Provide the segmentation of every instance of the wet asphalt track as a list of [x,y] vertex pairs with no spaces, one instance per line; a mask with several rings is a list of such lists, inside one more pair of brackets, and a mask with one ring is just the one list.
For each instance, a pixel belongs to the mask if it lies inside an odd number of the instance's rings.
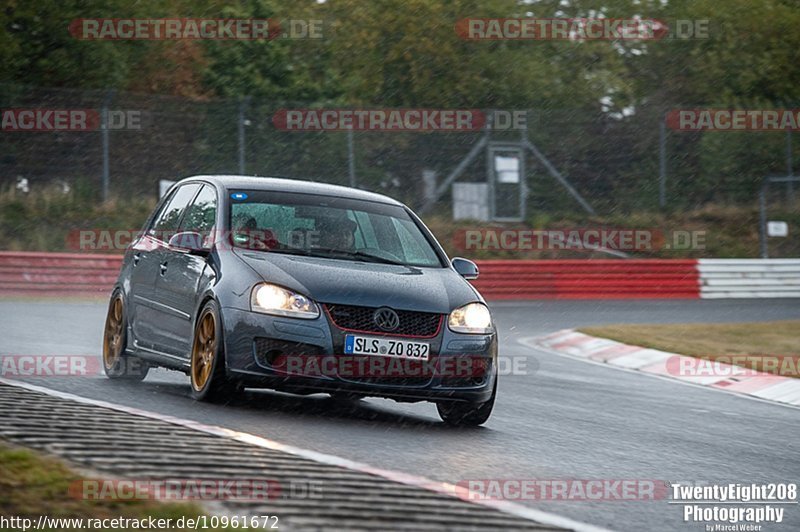
[[[483,429],[450,429],[440,423],[433,404],[401,404],[372,398],[351,404],[336,403],[325,396],[298,397],[266,391],[248,391],[231,405],[219,406],[195,403],[189,396],[188,377],[158,369],[141,384],[121,384],[98,377],[30,378],[29,382],[67,392],[257,434],[272,440],[452,483],[467,479],[652,479],[676,481],[745,482],[800,481],[800,410],[543,353],[523,346],[516,340],[570,327],[607,323],[723,322],[800,319],[800,300],[698,301],[550,301],[492,304],[501,337],[501,357],[524,357],[527,374],[502,376],[495,413]],[[99,354],[106,303],[0,300],[0,354]],[[682,523],[682,507],[661,502],[518,502],[585,522],[620,530],[704,530],[704,525]],[[800,530],[800,507],[787,505],[782,526],[766,526],[763,530]]]

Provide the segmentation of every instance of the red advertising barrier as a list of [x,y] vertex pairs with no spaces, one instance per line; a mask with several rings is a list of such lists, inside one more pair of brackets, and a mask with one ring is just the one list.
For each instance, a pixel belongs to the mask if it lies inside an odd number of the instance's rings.
[[118,255],[110,255],[71,253],[27,252],[0,252],[0,296],[26,295],[48,297],[52,296],[107,297],[119,273],[122,257]]
[[[480,278],[473,283],[487,300],[657,298],[699,298],[699,277],[696,260],[621,260],[479,260]],[[0,296],[20,295],[61,296],[65,295],[107,297],[119,271],[122,256],[114,255],[34,252],[0,252]]]
[[699,277],[696,260],[621,260],[488,260],[479,262],[480,277],[473,283],[487,300],[534,299],[604,299],[627,298],[699,298]]

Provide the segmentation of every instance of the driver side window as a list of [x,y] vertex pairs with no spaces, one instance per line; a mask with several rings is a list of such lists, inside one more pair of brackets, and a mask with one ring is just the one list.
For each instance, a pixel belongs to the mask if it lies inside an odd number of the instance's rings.
[[147,234],[164,242],[168,242],[172,235],[178,231],[179,224],[188,205],[199,189],[200,184],[188,184],[180,187],[173,193],[171,198],[164,205],[154,220]]
[[209,247],[210,244],[209,239],[215,226],[217,209],[217,199],[215,187],[208,185],[204,185],[202,189],[191,204],[187,209],[180,226],[179,232],[190,231],[200,233],[203,237],[204,247]]

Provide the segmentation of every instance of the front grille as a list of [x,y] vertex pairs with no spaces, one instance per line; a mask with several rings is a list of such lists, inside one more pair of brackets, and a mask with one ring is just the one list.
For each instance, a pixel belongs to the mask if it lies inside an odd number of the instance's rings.
[[399,324],[397,328],[391,331],[382,330],[375,322],[373,317],[375,312],[379,308],[347,305],[326,305],[326,309],[333,323],[341,329],[356,331],[395,335],[398,336],[433,337],[438,333],[443,318],[442,314],[400,310],[395,310],[399,318]]

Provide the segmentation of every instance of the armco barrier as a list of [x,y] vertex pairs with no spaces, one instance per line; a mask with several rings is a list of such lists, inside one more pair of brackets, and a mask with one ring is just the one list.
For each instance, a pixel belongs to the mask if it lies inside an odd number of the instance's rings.
[[[487,260],[478,262],[481,274],[474,283],[487,300],[657,298],[699,298],[800,297],[800,259],[714,259],[688,260],[620,260]],[[28,295],[53,296],[107,297],[119,271],[122,256],[93,254],[22,252],[0,252],[0,296]]]
[[474,283],[487,300],[530,299],[602,299],[625,298],[699,298],[699,286],[695,260],[493,260],[479,261],[480,277]]
[[800,297],[800,259],[700,259],[697,264],[700,275],[701,298],[753,298]]

